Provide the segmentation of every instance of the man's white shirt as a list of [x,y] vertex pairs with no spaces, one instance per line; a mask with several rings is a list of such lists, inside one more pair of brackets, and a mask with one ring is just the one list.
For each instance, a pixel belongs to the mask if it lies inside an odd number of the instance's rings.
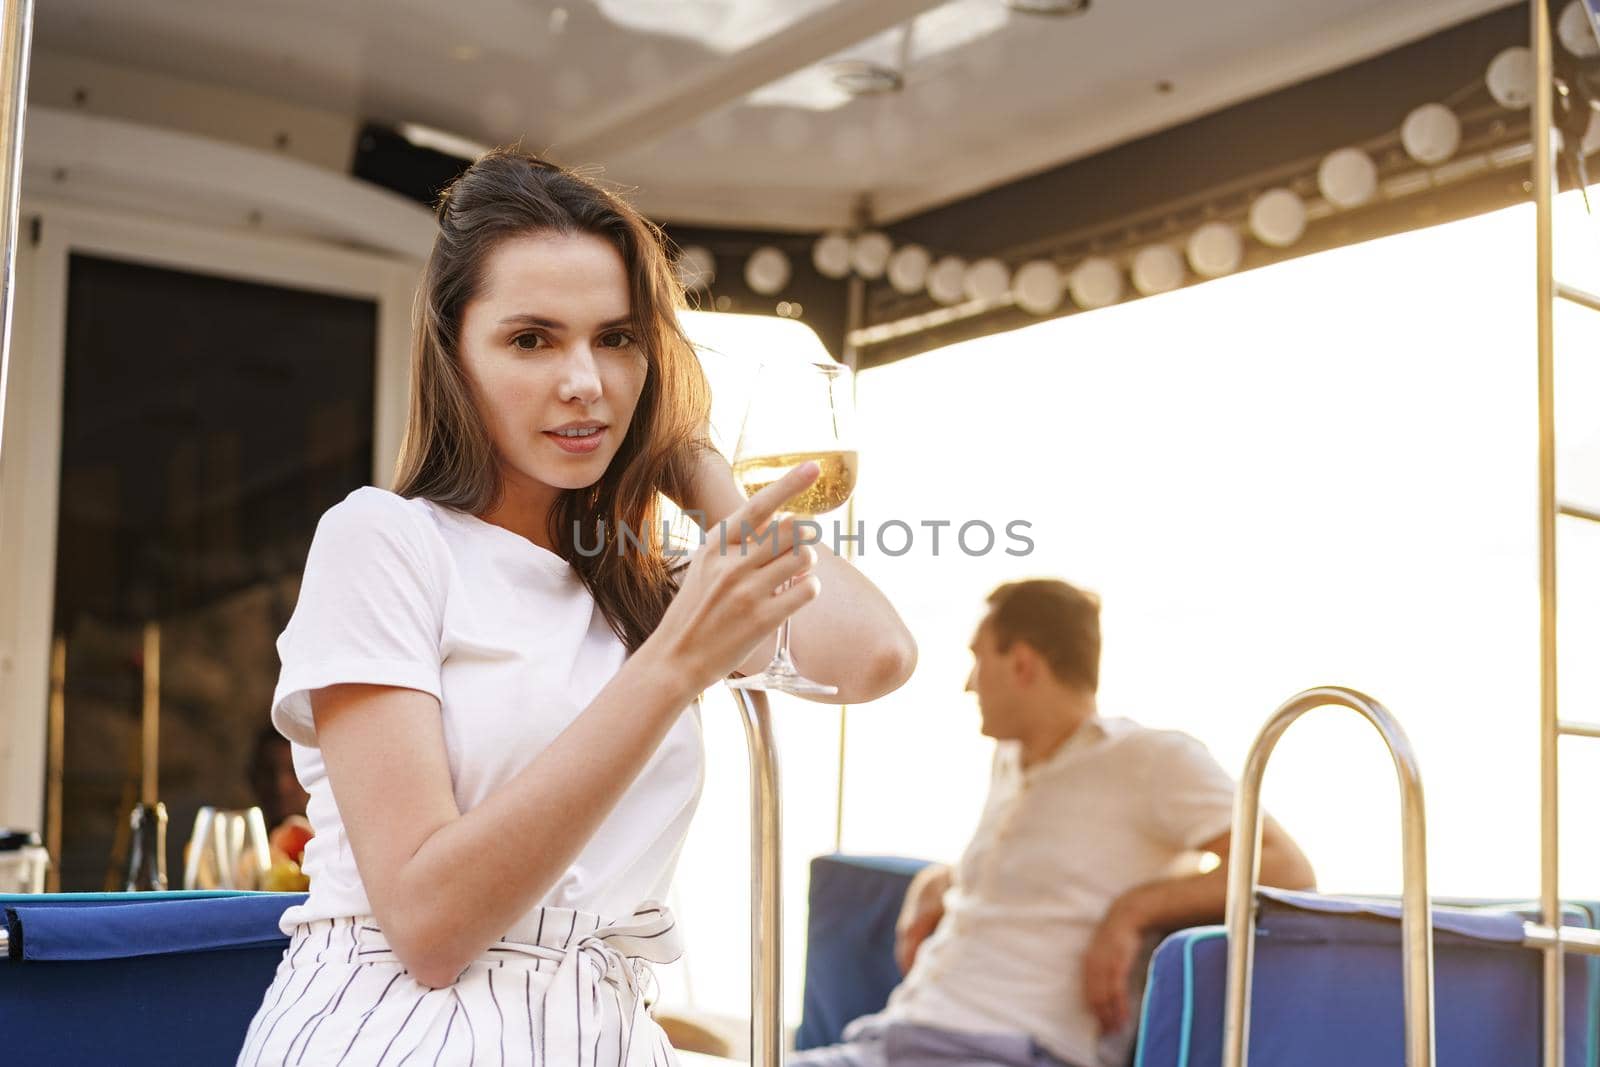
[[977,1032],[1016,1031],[1032,1035],[1047,1051],[1073,1064],[1116,1067],[1125,1063],[1133,1029],[1103,1036],[1083,997],[1081,963],[1096,928],[1114,900],[1137,885],[1197,870],[1198,846],[1226,832],[1231,824],[1235,784],[1200,742],[1182,732],[1148,729],[1128,719],[1096,717],[1085,723],[1045,761],[1023,770],[1016,741],[998,744],[988,798],[976,833],[956,867],[942,922],[919,950],[914,966],[878,1018]]

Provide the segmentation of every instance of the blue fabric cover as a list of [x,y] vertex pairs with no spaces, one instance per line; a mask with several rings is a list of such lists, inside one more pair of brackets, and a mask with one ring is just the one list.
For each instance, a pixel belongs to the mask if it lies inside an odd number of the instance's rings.
[[[1263,893],[1256,946],[1250,1049],[1252,1062],[1307,1067],[1400,1067],[1404,1062],[1399,908],[1391,904],[1299,894]],[[1436,1043],[1439,1063],[1459,1067],[1540,1067],[1541,954],[1519,947],[1523,915],[1509,910],[1475,914],[1441,909],[1435,912]],[[1227,943],[1220,926],[1182,931],[1163,941],[1152,963],[1142,1016],[1137,1067],[1217,1067],[1221,1062]],[[1593,1062],[1592,1007],[1595,989],[1587,959],[1567,958],[1566,1064],[1585,1067]],[[1586,910],[1568,914],[1568,924],[1590,925]]]
[[796,1037],[797,1050],[838,1043],[843,1027],[857,1017],[880,1010],[901,977],[893,956],[895,925],[906,890],[915,873],[928,861],[893,857],[830,855],[813,858],[810,867],[809,905],[803,1013]]
[[20,937],[21,958],[0,959],[0,1061],[21,1064],[116,1064],[120,1065],[231,1064],[289,940],[276,927],[283,910],[304,900],[305,894],[231,894],[201,892],[153,894],[72,894],[0,897],[14,950]]
[[276,926],[287,905],[279,895],[202,898],[179,902],[146,903],[34,905],[21,902],[3,908],[10,937],[10,957],[27,961],[87,961],[268,946],[281,950],[288,940]]

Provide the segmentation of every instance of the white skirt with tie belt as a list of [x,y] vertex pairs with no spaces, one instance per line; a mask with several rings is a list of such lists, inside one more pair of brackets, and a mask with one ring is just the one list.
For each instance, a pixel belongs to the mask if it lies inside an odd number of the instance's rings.
[[549,1065],[553,1067],[673,1067],[677,1062],[663,1032],[648,1013],[644,985],[652,980],[648,963],[672,963],[682,953],[673,917],[665,907],[647,903],[626,920],[607,922],[590,913],[545,907],[488,949],[449,987],[432,989],[413,980],[370,917],[321,920],[298,926],[244,1040],[237,1066],[375,1067],[406,1065]]

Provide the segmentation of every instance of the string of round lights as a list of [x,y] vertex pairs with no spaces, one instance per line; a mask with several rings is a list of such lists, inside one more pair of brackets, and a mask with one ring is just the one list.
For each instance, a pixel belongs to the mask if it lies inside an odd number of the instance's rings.
[[[1135,293],[1148,296],[1171,291],[1192,280],[1222,277],[1240,270],[1248,258],[1248,240],[1278,251],[1301,241],[1311,218],[1367,206],[1381,195],[1379,163],[1361,146],[1345,145],[1326,153],[1315,170],[1313,186],[1296,181],[1301,193],[1283,183],[1255,194],[1235,217],[1207,219],[1185,237],[1165,237],[1118,254],[1091,253],[1069,268],[1052,258],[1035,256],[1014,264],[990,255],[971,261],[909,242],[898,246],[881,230],[831,231],[817,238],[811,249],[811,264],[822,277],[841,281],[853,276],[884,282],[902,297],[923,294],[942,307],[1013,305],[1037,317],[1056,313],[1068,302],[1084,311],[1112,305]],[[1463,145],[1463,120],[1447,103],[1433,101],[1413,108],[1397,130],[1400,149],[1416,165],[1433,168],[1450,163]],[[1515,110],[1530,106],[1534,72],[1527,47],[1502,49],[1487,65],[1482,84],[1498,107]],[[750,253],[744,264],[744,280],[753,293],[778,297],[793,277],[788,254],[769,244]],[[1570,0],[1558,19],[1557,36],[1567,51],[1581,59],[1600,55],[1581,0]],[[678,260],[679,277],[688,289],[708,289],[715,279],[715,259],[706,248],[695,246],[683,249]],[[1322,203],[1308,202],[1302,194],[1314,187]]]

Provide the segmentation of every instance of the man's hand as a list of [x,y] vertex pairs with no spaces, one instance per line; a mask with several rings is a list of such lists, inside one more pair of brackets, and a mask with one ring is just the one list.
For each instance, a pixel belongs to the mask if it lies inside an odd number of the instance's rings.
[[[1129,978],[1144,949],[1144,937],[1222,919],[1226,898],[1230,834],[1225,832],[1197,847],[1219,857],[1221,863],[1210,871],[1167,878],[1130,889],[1114,901],[1093,936],[1083,959],[1082,975],[1085,1001],[1105,1032],[1116,1032],[1132,1018],[1135,1008],[1129,1001]],[[1315,888],[1314,872],[1287,832],[1269,817],[1263,827],[1260,884],[1286,888]]]
[[936,928],[943,915],[942,908],[937,911],[917,913],[907,917],[903,912],[896,929],[895,958],[900,971],[903,976],[909,973],[922,943]]
[[1132,1018],[1129,990],[1131,973],[1140,951],[1142,935],[1138,924],[1114,906],[1099,925],[1083,958],[1083,990],[1088,1007],[1098,1020],[1102,1033],[1113,1033],[1122,1029]]
[[952,875],[949,867],[942,865],[930,865],[918,872],[908,888],[896,926],[895,958],[902,975],[909,973],[921,944],[936,929],[944,914],[943,897],[951,885]]

